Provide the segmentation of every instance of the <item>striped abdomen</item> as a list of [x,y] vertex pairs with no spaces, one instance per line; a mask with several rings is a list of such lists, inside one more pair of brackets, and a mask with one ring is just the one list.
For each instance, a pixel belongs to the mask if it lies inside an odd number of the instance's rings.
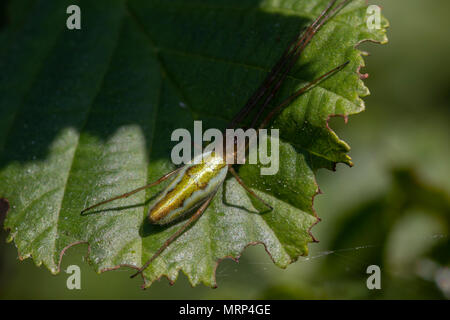
[[151,223],[163,225],[171,222],[201,205],[222,183],[227,175],[228,167],[222,157],[214,155],[216,154],[209,152],[202,155],[204,161],[199,164],[188,163],[176,176],[165,190],[157,198],[149,211],[149,219]]

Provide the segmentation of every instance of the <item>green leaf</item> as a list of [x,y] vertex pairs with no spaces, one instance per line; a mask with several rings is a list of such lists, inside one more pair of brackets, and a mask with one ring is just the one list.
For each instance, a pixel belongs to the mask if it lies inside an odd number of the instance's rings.
[[[0,62],[0,197],[7,198],[11,206],[4,224],[10,230],[9,241],[14,241],[21,259],[32,257],[37,266],[43,264],[54,273],[59,272],[62,255],[71,245],[89,243],[88,260],[98,272],[125,266],[140,267],[183,222],[165,228],[147,224],[146,219],[149,203],[166,184],[115,202],[92,214],[81,216],[80,212],[85,206],[135,188],[154,180],[174,168],[170,160],[171,132],[177,128],[192,128],[194,119],[203,120],[203,128],[223,128],[255,90],[293,37],[324,9],[329,0],[288,0],[284,1],[216,0],[195,1],[117,0],[78,1],[82,11],[82,30],[66,30],[65,9],[72,1],[35,0],[15,11],[15,17],[1,35]],[[357,72],[364,62],[356,45],[364,41],[386,42],[384,17],[380,30],[369,30],[366,25],[366,1],[358,0],[348,5],[341,13],[323,27],[308,47],[283,86],[278,101],[314,78],[348,60],[350,66],[299,98],[276,119],[273,126],[280,129],[280,170],[276,176],[260,176],[258,166],[242,166],[239,172],[258,194],[275,207],[271,213],[249,196],[233,178],[227,179],[204,215],[144,271],[147,286],[163,275],[174,282],[182,269],[193,286],[200,282],[215,287],[215,270],[219,261],[225,258],[237,259],[247,245],[263,244],[277,266],[284,267],[308,252],[307,244],[314,240],[309,230],[318,220],[312,205],[314,196],[319,192],[314,173],[319,168],[333,168],[338,161],[351,165],[348,146],[327,125],[329,117],[337,115],[349,116],[365,109],[361,97],[369,94]]]

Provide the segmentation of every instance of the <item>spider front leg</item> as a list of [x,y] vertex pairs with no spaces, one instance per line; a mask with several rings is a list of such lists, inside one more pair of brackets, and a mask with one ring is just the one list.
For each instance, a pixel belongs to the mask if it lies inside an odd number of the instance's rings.
[[242,187],[254,197],[260,201],[267,207],[271,210],[274,208],[261,198],[245,184],[234,169],[230,166],[229,170],[231,173]]

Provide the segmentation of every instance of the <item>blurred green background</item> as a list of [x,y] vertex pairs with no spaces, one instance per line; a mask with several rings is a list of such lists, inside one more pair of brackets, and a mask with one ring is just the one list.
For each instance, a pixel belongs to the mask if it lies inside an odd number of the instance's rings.
[[[355,164],[352,169],[340,164],[335,172],[319,171],[318,181],[323,193],[315,199],[315,207],[322,220],[312,231],[321,243],[310,244],[310,255],[282,270],[274,266],[262,246],[248,248],[238,264],[228,260],[221,263],[217,271],[218,289],[212,289],[201,286],[191,288],[183,274],[172,287],[164,278],[145,291],[139,289],[139,280],[131,281],[128,277],[132,272],[125,269],[98,275],[84,262],[87,246],[80,246],[70,249],[63,260],[63,269],[72,264],[80,265],[82,272],[82,290],[70,290],[66,288],[67,273],[52,276],[45,268],[36,268],[30,258],[20,263],[14,245],[5,243],[6,231],[0,230],[0,298],[62,299],[79,298],[148,299],[343,299],[359,298],[364,299],[435,299],[450,298],[450,204],[449,127],[450,103],[450,22],[448,15],[450,4],[447,0],[424,1],[420,0],[379,1],[371,3],[380,5],[391,26],[388,32],[389,44],[382,46],[366,43],[360,47],[372,54],[365,58],[367,66],[361,71],[371,74],[365,83],[373,94],[365,99],[367,111],[352,117],[346,126],[340,118],[333,119],[331,125],[352,148],[351,155]],[[381,290],[368,290],[366,286],[366,268],[373,264],[380,265],[382,274]]]

